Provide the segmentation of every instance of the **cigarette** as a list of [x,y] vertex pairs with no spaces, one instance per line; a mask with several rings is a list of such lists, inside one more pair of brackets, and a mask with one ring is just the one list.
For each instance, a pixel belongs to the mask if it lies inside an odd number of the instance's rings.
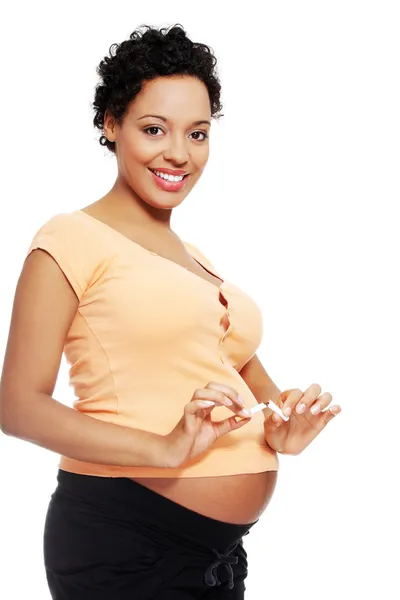
[[279,407],[273,401],[269,399],[267,404],[263,403],[263,402],[258,404],[255,406],[249,409],[252,414],[254,414],[266,408],[270,408],[273,412],[277,413],[284,421],[286,421],[290,418],[284,415]]

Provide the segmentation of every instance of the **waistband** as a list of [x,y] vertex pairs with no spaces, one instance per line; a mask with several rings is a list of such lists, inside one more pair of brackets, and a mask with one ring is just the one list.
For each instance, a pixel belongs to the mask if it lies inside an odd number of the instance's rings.
[[182,541],[182,537],[186,537],[192,542],[192,534],[197,543],[209,548],[216,545],[225,548],[239,541],[257,522],[246,524],[235,524],[218,520],[205,516],[179,504],[128,478],[115,478],[78,474],[58,469],[57,480],[60,487],[88,502],[100,505],[113,511],[121,511],[129,520],[138,520],[142,523],[153,524],[159,529],[165,530],[169,537],[176,532],[178,541]]

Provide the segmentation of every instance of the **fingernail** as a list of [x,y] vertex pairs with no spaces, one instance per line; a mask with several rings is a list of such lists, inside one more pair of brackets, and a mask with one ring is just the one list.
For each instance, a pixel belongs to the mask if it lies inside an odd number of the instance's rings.
[[315,415],[319,413],[321,410],[321,406],[320,404],[316,404],[310,408],[310,412]]
[[242,406],[244,406],[244,402],[243,398],[239,395],[238,396],[238,403]]
[[201,401],[201,405],[206,407],[210,406],[215,405],[215,402],[212,401],[208,401],[204,400],[206,401]]
[[233,403],[226,395],[225,397],[225,401],[226,405],[227,405],[231,406]]
[[286,407],[283,411],[283,414],[288,417],[289,417],[291,413],[291,409],[290,407]]
[[237,415],[235,415],[234,418],[235,422],[238,423],[244,420],[242,419],[244,418],[241,418]]
[[301,403],[297,405],[296,412],[299,414],[301,414],[305,412],[306,406],[304,403]]

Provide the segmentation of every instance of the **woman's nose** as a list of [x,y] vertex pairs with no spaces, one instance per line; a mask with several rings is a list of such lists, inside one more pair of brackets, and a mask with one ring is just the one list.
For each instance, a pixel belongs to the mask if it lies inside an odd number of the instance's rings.
[[188,149],[186,144],[186,140],[181,138],[180,136],[174,136],[170,137],[168,146],[164,152],[165,159],[181,164],[187,162],[189,156]]

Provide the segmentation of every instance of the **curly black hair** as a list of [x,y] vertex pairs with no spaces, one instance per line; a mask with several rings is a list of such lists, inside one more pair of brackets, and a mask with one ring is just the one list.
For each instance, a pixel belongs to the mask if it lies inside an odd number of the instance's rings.
[[[98,142],[115,154],[115,143],[108,140],[104,134],[104,116],[107,109],[119,125],[121,125],[130,102],[141,90],[143,82],[160,76],[181,75],[195,76],[205,84],[209,94],[212,117],[218,119],[222,108],[220,100],[221,87],[216,68],[216,60],[211,48],[204,44],[191,42],[182,26],[178,23],[168,28],[155,28],[148,25],[142,25],[130,34],[129,39],[119,44],[112,44],[109,49],[109,55],[101,61],[96,70],[102,81],[96,86],[93,107],[95,114],[92,124],[103,132]],[[144,27],[145,31],[140,30]]]

